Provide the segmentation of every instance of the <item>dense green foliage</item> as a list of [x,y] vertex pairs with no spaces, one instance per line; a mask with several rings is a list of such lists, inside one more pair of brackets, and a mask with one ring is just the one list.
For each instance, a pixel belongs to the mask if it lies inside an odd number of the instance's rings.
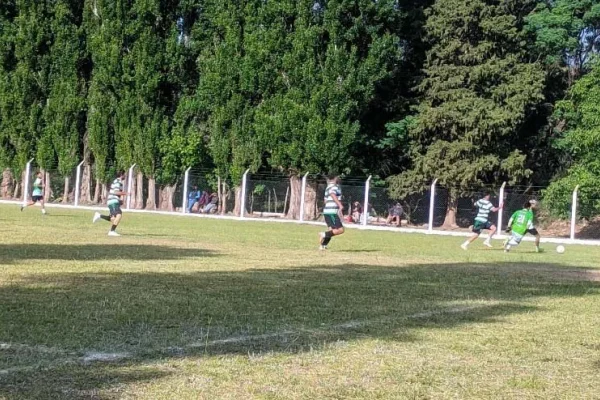
[[[66,179],[81,159],[92,166],[97,185],[108,181],[115,171],[137,163],[140,172],[161,187],[176,184],[187,167],[210,169],[224,180],[237,183],[245,170],[273,169],[289,174],[341,172],[389,177],[392,196],[399,198],[423,191],[435,177],[450,191],[449,212],[460,195],[469,195],[486,185],[507,181],[512,184],[545,184],[557,174],[566,190],[576,182],[585,186],[580,167],[591,168],[585,157],[573,150],[575,137],[592,136],[595,125],[584,121],[582,109],[595,101],[586,84],[600,29],[600,0],[240,0],[8,0],[0,3],[0,168],[10,168],[17,177],[31,157],[40,168],[57,170]],[[558,145],[552,139],[556,127],[561,132],[568,127]],[[571,101],[559,103],[569,93]],[[555,103],[560,105],[552,118]]]
[[600,65],[596,62],[589,73],[578,81],[571,89],[568,98],[558,104],[556,114],[565,124],[565,130],[555,144],[571,156],[570,167],[554,181],[546,191],[545,196],[552,212],[561,217],[567,217],[570,207],[572,190],[575,186],[580,185],[579,195],[580,215],[584,217],[591,217],[600,214],[600,69]]

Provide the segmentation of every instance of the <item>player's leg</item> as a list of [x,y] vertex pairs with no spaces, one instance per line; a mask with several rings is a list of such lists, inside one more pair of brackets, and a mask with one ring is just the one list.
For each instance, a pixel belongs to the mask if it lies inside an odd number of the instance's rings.
[[32,206],[38,201],[39,197],[37,196],[32,196],[31,200],[28,200],[26,204],[21,206],[21,210],[22,212],[24,208]]
[[111,221],[112,223],[111,228],[108,234],[110,236],[120,236],[116,231],[117,228],[122,218],[122,211],[120,207],[120,204],[115,204],[110,206],[111,216]]
[[536,228],[534,228],[529,230],[526,232],[534,236],[535,236],[535,244],[536,252],[541,252],[540,245],[541,237],[539,233]]
[[42,196],[39,200],[39,201],[41,205],[42,210],[42,214],[46,214],[45,203],[43,198]]
[[521,241],[523,236],[520,235],[514,232],[513,232],[510,238],[505,242],[504,249],[505,253],[510,251],[511,247],[519,245]]
[[325,215],[324,217],[328,227],[328,231],[320,233],[320,239],[321,249],[325,249],[328,245],[332,237],[340,235],[344,233],[344,228],[341,220],[338,215]]
[[461,247],[463,250],[467,250],[469,245],[479,237],[481,233],[481,227],[479,222],[475,221],[472,229],[473,235],[462,244]]
[[494,235],[497,231],[497,227],[493,224],[489,223],[489,220],[488,223],[486,225],[487,229],[489,229],[489,234],[488,238],[484,241],[484,245],[491,248],[492,247],[491,240]]
[[109,215],[103,215],[98,212],[95,212],[92,222],[95,223],[99,220],[101,219],[106,221],[111,222],[111,208],[109,205]]

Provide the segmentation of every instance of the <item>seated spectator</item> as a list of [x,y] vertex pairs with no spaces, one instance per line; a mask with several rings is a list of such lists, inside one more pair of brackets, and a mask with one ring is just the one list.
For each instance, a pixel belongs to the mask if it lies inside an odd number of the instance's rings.
[[209,197],[209,201],[204,207],[201,212],[207,214],[211,213],[215,213],[217,212],[218,204],[218,197],[217,193],[212,193]]
[[363,212],[362,205],[357,201],[356,200],[353,204],[352,209],[352,215],[351,213],[352,218],[352,222],[357,223],[361,222],[361,217]]
[[[194,185],[188,195],[188,212],[192,214],[195,204],[200,201],[201,193],[198,189],[198,186]],[[197,211],[198,207],[196,207]]]
[[388,218],[386,222],[389,226],[389,224],[399,227],[401,226],[401,220],[404,213],[403,208],[400,203],[396,203],[394,206],[389,209],[389,213]]

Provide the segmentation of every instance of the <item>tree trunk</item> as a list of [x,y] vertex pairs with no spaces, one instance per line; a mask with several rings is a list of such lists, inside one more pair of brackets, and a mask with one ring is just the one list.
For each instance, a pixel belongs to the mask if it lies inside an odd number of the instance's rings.
[[102,184],[101,187],[101,196],[100,200],[102,204],[106,204],[107,202],[108,194],[110,189],[109,188],[109,184]]
[[150,177],[152,178],[148,178],[148,195],[146,203],[146,209],[149,210],[156,210],[156,181],[154,177]]
[[173,198],[174,200],[174,195],[177,187],[177,183],[172,185],[165,185],[159,189],[159,210],[166,210],[171,212],[175,211],[174,203]]
[[68,203],[69,199],[70,182],[70,178],[69,177],[65,177],[64,186],[63,196],[62,203],[64,204]]
[[89,140],[89,132],[85,130],[82,142],[83,144],[83,156],[82,173],[80,181],[80,194],[79,203],[85,203],[89,204],[92,199],[91,187],[92,181],[92,166],[90,161],[91,159],[91,151],[88,144]]
[[128,196],[124,196],[125,202],[127,202],[127,197],[129,196],[129,200],[130,204],[131,205],[135,206],[136,200],[136,179],[132,177],[131,182],[129,182],[129,176],[128,174],[124,185],[124,191],[129,194],[128,195]]
[[302,179],[298,175],[294,175],[290,177],[290,195],[289,206],[286,218],[291,219],[298,220],[300,216]]
[[0,194],[0,198],[9,198],[12,194],[14,189],[13,182],[13,177],[12,173],[10,169],[6,168],[3,172],[2,177],[1,189]]
[[14,199],[18,199],[20,196],[21,187],[21,183],[17,181],[16,180],[14,187],[13,197]]
[[[218,212],[222,214],[224,214],[222,211],[224,207],[224,200],[223,195],[221,178],[219,177],[218,176],[217,186],[218,184],[217,191],[219,204],[218,205]],[[187,206],[189,207],[189,203]]]
[[44,172],[44,183],[43,194],[44,202],[48,203],[52,197],[53,193],[52,193],[50,172]]
[[310,183],[312,182],[307,182],[305,197],[304,212],[304,216],[305,220],[313,220],[317,219],[318,214],[317,205],[317,182]]
[[100,197],[102,189],[102,185],[99,179],[96,179],[96,183],[94,193],[93,203],[96,204],[98,204],[100,200]]
[[143,209],[144,205],[143,186],[143,174],[139,171],[138,170],[137,177],[136,190],[136,194],[134,206],[135,209]]
[[29,186],[27,189],[25,184],[27,172],[28,171],[24,170],[23,171],[21,175],[20,193],[16,192],[18,193],[14,196],[17,198],[18,197],[22,198],[24,197],[28,200],[30,199],[31,185],[31,178],[30,181]]
[[457,196],[449,193],[447,208],[445,219],[443,225],[444,228],[453,229],[459,228],[456,222],[457,210],[457,205],[458,201]]
[[92,199],[91,196],[91,165],[88,163],[84,163],[82,173],[80,184],[80,203],[90,203]]
[[[238,186],[234,188],[235,198],[234,211],[234,215],[239,217],[240,215],[241,217],[242,197],[242,188]],[[243,214],[248,215],[247,210],[245,210]]]

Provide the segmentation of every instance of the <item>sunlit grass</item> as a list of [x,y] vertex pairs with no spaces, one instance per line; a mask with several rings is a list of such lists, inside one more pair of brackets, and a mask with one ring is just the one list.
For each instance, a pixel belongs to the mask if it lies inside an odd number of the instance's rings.
[[351,230],[333,241],[328,252],[317,251],[317,227],[288,224],[243,222],[126,214],[121,227],[122,238],[106,237],[108,226],[104,221],[92,226],[90,212],[51,209],[44,218],[35,207],[20,213],[17,207],[0,205],[0,399],[52,398],[229,399],[454,398],[541,399],[595,398],[600,362],[597,328],[600,323],[600,248],[568,246],[565,254],[558,256],[548,244],[545,253],[535,254],[532,243],[524,243],[508,256],[498,249],[489,250],[476,242],[467,253],[460,249],[461,238]]

